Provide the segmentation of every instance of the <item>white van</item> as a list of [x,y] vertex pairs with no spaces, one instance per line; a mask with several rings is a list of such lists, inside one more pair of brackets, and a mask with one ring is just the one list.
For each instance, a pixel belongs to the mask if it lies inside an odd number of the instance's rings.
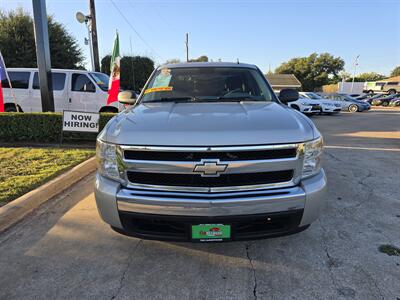
[[[91,72],[84,70],[52,69],[52,78],[55,112],[61,112],[64,110],[71,110],[93,112],[118,112],[119,102],[114,102],[107,106],[109,76],[103,73],[95,72]],[[41,112],[42,108],[38,73],[37,69],[31,68],[7,68],[19,110],[23,112]],[[7,80],[2,81],[5,111],[16,111],[13,98]]]

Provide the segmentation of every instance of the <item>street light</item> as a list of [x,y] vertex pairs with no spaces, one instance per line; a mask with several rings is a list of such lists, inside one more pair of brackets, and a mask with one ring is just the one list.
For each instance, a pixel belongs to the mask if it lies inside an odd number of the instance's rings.
[[351,88],[351,94],[353,91],[354,81],[355,77],[356,69],[358,65],[358,60],[360,56],[361,55],[357,55],[354,62],[354,69],[352,81]]
[[91,31],[91,21],[92,19],[90,15],[85,15],[81,12],[77,12],[76,14],[76,18],[79,23],[85,23],[86,26],[88,30],[88,38],[85,38],[85,45],[89,44],[90,48],[91,61],[92,71],[95,71],[94,57],[93,50],[93,46],[91,36],[92,36]]

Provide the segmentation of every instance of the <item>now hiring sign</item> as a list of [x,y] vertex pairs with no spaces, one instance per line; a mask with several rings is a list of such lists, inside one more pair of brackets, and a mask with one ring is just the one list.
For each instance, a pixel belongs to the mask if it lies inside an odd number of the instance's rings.
[[100,113],[93,113],[73,111],[63,111],[63,131],[86,132],[93,132],[97,133],[99,129],[99,123]]

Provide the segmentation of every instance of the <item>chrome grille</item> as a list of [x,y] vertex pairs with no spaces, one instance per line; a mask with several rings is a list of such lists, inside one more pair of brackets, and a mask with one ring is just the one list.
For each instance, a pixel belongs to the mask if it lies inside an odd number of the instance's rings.
[[286,182],[291,180],[293,176],[293,170],[285,170],[281,171],[249,173],[223,174],[217,177],[203,177],[198,174],[170,174],[137,172],[127,171],[128,181],[143,184],[156,184],[168,186],[178,186],[201,187],[208,187],[241,186],[259,184],[267,184],[281,182]]
[[[120,146],[119,153],[121,160],[121,173],[124,178],[127,187],[166,191],[199,192],[218,192],[261,189],[279,187],[286,187],[296,185],[300,180],[303,158],[303,144],[288,144],[284,145],[247,146],[235,147],[172,147]],[[212,175],[196,173],[196,167],[208,161],[227,166],[225,170]]]
[[212,151],[206,152],[200,151],[199,152],[191,151],[163,152],[159,151],[140,151],[128,150],[124,151],[124,158],[130,160],[154,160],[177,161],[198,161],[204,159],[218,159],[222,161],[230,161],[251,160],[270,159],[291,158],[296,157],[296,148],[289,148],[287,149],[272,149],[261,151],[228,151],[224,152]]

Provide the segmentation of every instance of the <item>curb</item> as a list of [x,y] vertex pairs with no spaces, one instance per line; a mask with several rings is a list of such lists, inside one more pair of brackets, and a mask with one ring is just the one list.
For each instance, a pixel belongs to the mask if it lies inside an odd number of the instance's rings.
[[0,208],[0,232],[5,230],[22,219],[22,218],[53,197],[59,194],[84,177],[96,170],[96,158],[92,157],[69,170],[65,173],[55,178],[34,190],[33,190],[14,200]]

